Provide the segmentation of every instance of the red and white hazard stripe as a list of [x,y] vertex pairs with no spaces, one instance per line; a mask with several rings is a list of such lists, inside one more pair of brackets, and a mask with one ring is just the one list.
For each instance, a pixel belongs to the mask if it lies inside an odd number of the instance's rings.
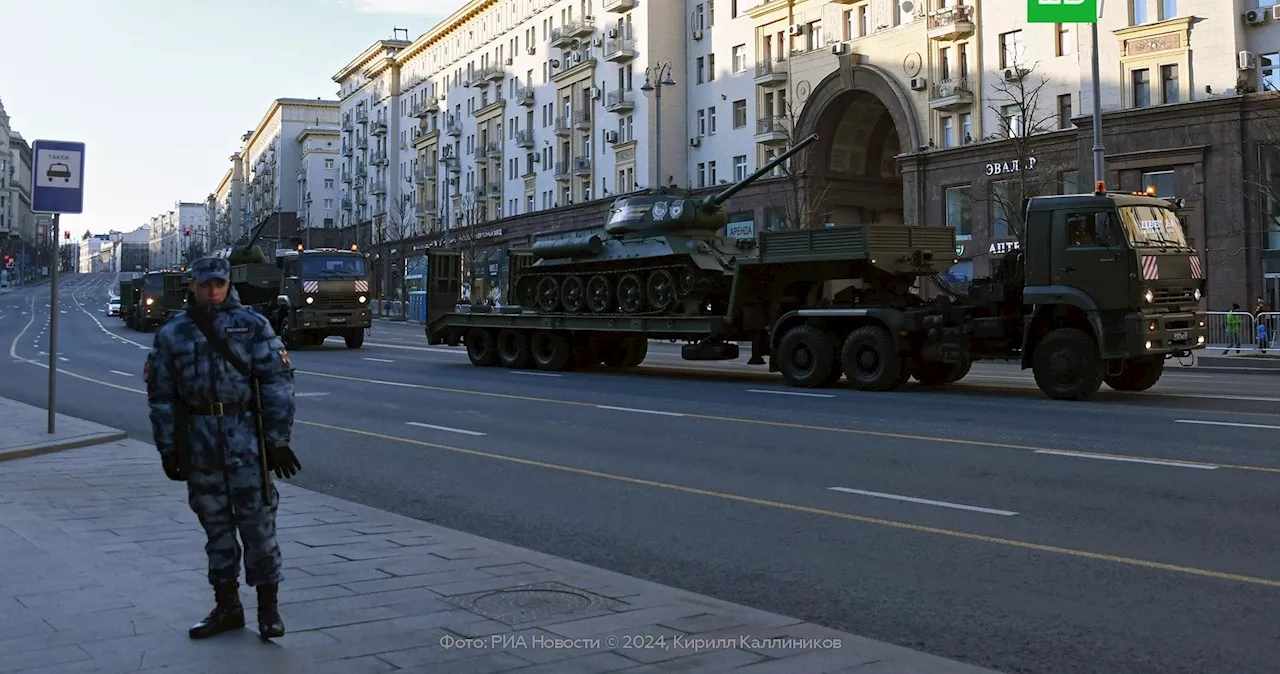
[[354,283],[356,292],[368,292],[368,282],[364,280],[356,280]]
[[1144,280],[1159,280],[1159,265],[1157,256],[1142,256],[1142,272]]
[[1193,279],[1201,279],[1205,278],[1203,272],[1200,260],[1198,256],[1190,256],[1189,259],[1191,271]]
[[313,293],[318,291],[318,281],[303,281],[303,288],[304,292]]

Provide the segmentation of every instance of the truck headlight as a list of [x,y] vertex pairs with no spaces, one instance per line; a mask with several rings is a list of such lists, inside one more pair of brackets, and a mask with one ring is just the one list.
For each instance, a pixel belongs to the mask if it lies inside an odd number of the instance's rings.
[[305,298],[305,302],[309,305],[314,303],[314,297],[309,296]]
[[1201,300],[1202,296],[1202,291],[1198,288],[1196,288],[1193,293],[1194,299],[1197,301]]
[[363,295],[360,295],[358,299],[359,303],[364,304],[367,302],[367,297]]
[[145,304],[146,306],[150,306],[154,304],[154,298],[146,298],[145,300]]
[[1145,299],[1147,303],[1154,303],[1154,295],[1151,290],[1147,290],[1144,295],[1144,299]]

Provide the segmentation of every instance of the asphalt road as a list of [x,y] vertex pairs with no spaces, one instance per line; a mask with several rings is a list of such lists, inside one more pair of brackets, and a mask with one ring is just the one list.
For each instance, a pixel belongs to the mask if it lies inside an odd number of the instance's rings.
[[[473,533],[1003,671],[1139,673],[1273,672],[1280,652],[1280,572],[1276,572],[1280,473],[1280,398],[1269,379],[1175,370],[1144,395],[1106,392],[1087,404],[1045,400],[1025,373],[1004,365],[979,365],[965,381],[941,391],[912,387],[893,394],[788,389],[758,366],[681,363],[676,345],[654,345],[638,372],[535,373],[471,367],[461,349],[427,347],[419,326],[379,321],[362,350],[348,350],[338,342],[292,353],[299,395],[295,444],[304,465],[299,485]],[[140,373],[151,335],[133,332],[103,312],[113,277],[73,275],[64,285],[59,314],[59,410],[151,438]],[[1,395],[43,406],[48,352],[48,286],[0,294]]]

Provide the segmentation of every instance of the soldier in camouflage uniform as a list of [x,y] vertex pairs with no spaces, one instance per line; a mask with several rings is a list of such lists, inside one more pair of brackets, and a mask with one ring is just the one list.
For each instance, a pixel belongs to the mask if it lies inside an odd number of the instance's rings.
[[216,608],[189,632],[191,638],[204,638],[245,626],[244,612],[239,596],[238,581],[242,540],[246,583],[257,588],[259,632],[264,639],[284,635],[284,625],[278,611],[277,593],[282,574],[281,554],[276,537],[277,489],[271,484],[271,502],[264,504],[251,383],[213,349],[196,323],[203,320],[253,372],[260,383],[262,425],[268,456],[268,468],[281,478],[292,477],[301,467],[289,446],[295,408],[293,370],[286,349],[264,316],[242,306],[229,281],[230,262],[222,258],[203,258],[192,265],[188,309],[168,322],[157,332],[146,368],[151,424],[164,471],[170,479],[188,482],[189,504],[207,533],[208,577],[214,588]]

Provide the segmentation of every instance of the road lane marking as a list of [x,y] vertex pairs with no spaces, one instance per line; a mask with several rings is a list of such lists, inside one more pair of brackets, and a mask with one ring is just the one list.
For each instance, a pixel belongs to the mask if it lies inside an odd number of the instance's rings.
[[516,375],[529,376],[556,377],[562,377],[562,374],[544,372],[526,371],[514,370],[510,373]]
[[[1166,463],[1194,466],[1205,466],[1204,462],[1175,459],[1149,459],[1122,454],[1088,453],[1037,446],[951,437],[933,436],[817,425],[761,419],[690,413],[661,412],[661,414],[708,421],[747,424],[769,427],[901,440],[921,441],[963,446],[1003,449],[1027,452],[1038,452],[1042,450],[1099,457],[1108,456],[1121,460],[1126,459],[1159,460]],[[507,400],[514,400],[577,407],[598,408],[602,406],[587,402],[517,394],[513,394],[373,379],[313,371],[295,370],[299,374],[346,381]],[[1247,471],[1270,473],[1280,473],[1280,467],[1257,466],[1219,463],[1218,467]]]
[[1039,449],[1034,452],[1038,454],[1054,455],[1071,457],[1155,465],[1206,470],[1215,470],[1220,467],[1231,467],[1212,464],[1175,460],[1150,459],[1144,458],[1062,450]]
[[59,360],[63,362],[69,362],[69,359],[64,357],[59,356],[58,359]]
[[1280,425],[1252,424],[1248,423],[1228,422],[1201,420],[1175,419],[1176,423],[1203,425],[1249,428],[1276,430],[1280,430]]
[[303,392],[299,393],[295,392],[294,397],[322,397],[330,394],[327,392]]
[[437,449],[444,451],[631,484],[782,510],[822,516],[918,533],[929,534],[1005,547],[1050,553],[1082,559],[1107,562],[1261,586],[1280,588],[1280,580],[1213,570],[1005,538],[862,515],[658,481],[479,450],[467,449],[372,431],[307,421],[297,421],[296,424]]
[[826,394],[810,393],[795,391],[772,390],[764,389],[747,389],[748,392],[764,394],[783,395],[802,397],[829,398],[835,398],[835,394]]
[[117,370],[109,370],[109,372],[117,375],[131,377],[135,376],[134,374],[121,371]]
[[368,361],[387,363],[391,363],[395,362],[394,360],[378,358],[370,357],[364,357],[361,359]]
[[592,405],[599,409],[649,414],[666,416],[681,417],[686,416],[685,414],[672,412],[634,408],[603,405]]
[[405,422],[409,425],[417,427],[443,431],[475,436],[484,436],[488,434],[481,432],[438,425],[429,424],[418,422]]
[[915,503],[976,512],[1006,516],[1016,516],[1017,512],[934,500],[843,487],[829,487],[828,490]]

